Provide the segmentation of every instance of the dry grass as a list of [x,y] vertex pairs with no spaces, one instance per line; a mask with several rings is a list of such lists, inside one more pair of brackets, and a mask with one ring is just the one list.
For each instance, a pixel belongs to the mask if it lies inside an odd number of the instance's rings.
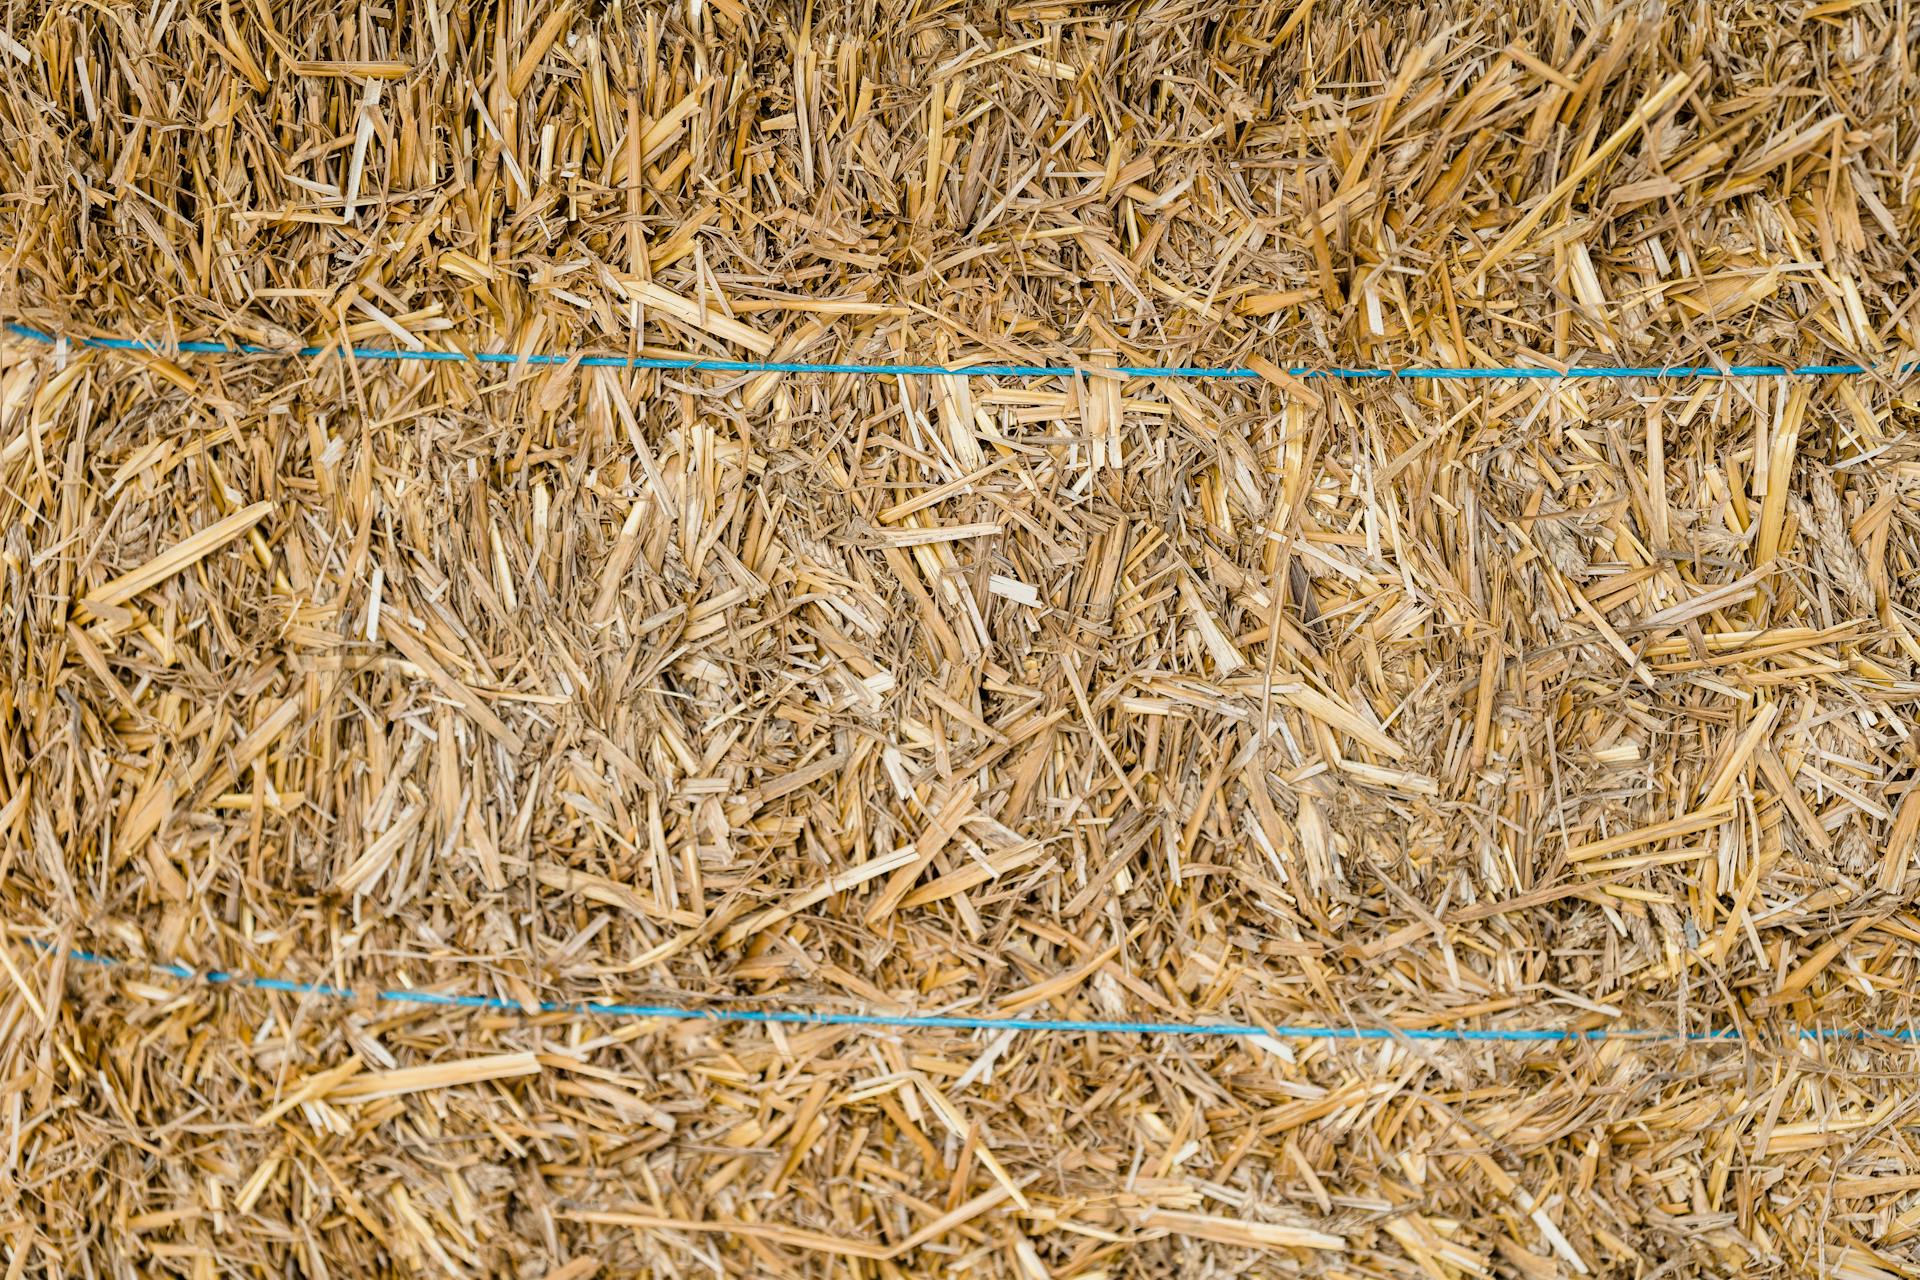
[[[1909,1025],[1920,935],[1920,443],[1913,392],[1896,378],[1508,383],[789,377],[138,355],[7,344],[0,371],[0,1255],[21,1274],[1092,1276],[1920,1275],[1920,1125],[1910,1047],[1795,1032]],[[1920,24],[1904,4],[1542,6],[1126,3],[914,8],[572,5],[188,3],[15,5],[0,43],[0,295],[7,316],[76,336],[817,359],[1369,366],[1913,359],[1920,292]],[[350,1003],[72,964],[65,947],[341,985],[720,1006],[1469,1028],[1737,1029],[1739,1042],[1343,1043],[671,1024]]]

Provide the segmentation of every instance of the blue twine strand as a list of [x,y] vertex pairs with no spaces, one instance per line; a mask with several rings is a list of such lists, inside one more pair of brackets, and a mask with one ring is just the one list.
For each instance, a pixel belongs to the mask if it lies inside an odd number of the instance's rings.
[[[657,1004],[542,1001],[537,1012],[587,1018],[676,1020],[743,1024],[1062,1033],[1364,1041],[1414,1041],[1468,1043],[1556,1043],[1619,1040],[1704,1043],[1743,1042],[1746,1038],[1737,1027],[1682,1035],[1639,1028],[1556,1029],[1552,1028],[1416,1028],[1131,1021],[972,1016],[836,1013],[815,1009],[736,1010]],[[250,977],[219,970],[197,971],[180,964],[132,962],[74,948],[66,954],[77,962],[104,967],[140,968],[186,981],[343,1001],[372,1000],[383,1003],[528,1014],[528,1006],[496,997],[404,989],[366,991],[274,977]],[[1799,1029],[1791,1033],[1804,1040],[1836,1039],[1913,1041],[1914,1030],[1845,1030]],[[29,938],[30,944],[44,951],[54,951],[52,944]]]
[[[570,365],[641,370],[747,374],[774,373],[848,374],[878,376],[1054,377],[1108,374],[1139,378],[1256,379],[1263,375],[1248,368],[1195,366],[1120,366],[1106,369],[1037,364],[987,364],[956,367],[928,364],[880,364],[780,361],[744,361],[687,357],[630,357],[573,353],[514,353],[413,350],[378,347],[327,348],[309,345],[293,352],[258,346],[195,341],[166,345],[128,338],[61,338],[23,324],[9,323],[5,328],[17,335],[46,344],[68,341],[91,348],[157,354],[250,355],[313,358],[339,352],[364,360],[455,362],[542,367]],[[1437,380],[1694,378],[1862,375],[1871,371],[1860,364],[1814,364],[1806,365],[1658,366],[1575,366],[1564,370],[1533,367],[1452,367],[1287,369],[1288,376],[1310,379],[1372,380],[1394,378]],[[1920,369],[1918,363],[1899,367],[1897,374]]]

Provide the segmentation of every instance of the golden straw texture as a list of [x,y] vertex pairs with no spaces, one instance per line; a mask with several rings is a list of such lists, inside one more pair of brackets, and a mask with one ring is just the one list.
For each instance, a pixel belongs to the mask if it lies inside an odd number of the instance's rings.
[[[1907,3],[1521,5],[1358,3],[664,4],[22,0],[0,14],[0,311],[50,332],[149,339],[152,354],[0,343],[0,1253],[8,1275],[976,1277],[1184,1277],[1920,1276],[1915,1048],[1797,1031],[1907,1027],[1920,968],[1920,403],[1897,369],[1920,350],[1920,19]],[[1633,1028],[1742,1038],[1539,1043],[1351,1042],[675,1023],[539,1014],[539,1002],[603,999],[715,1007],[1476,1030]],[[176,341],[828,361],[1073,363],[1060,379],[704,374],[172,354]],[[1293,366],[1696,364],[1715,361],[1867,363],[1859,378],[1341,383],[1291,377]],[[72,948],[246,976],[493,996],[526,1012],[339,1000],[75,963]],[[1110,377],[1103,366],[1205,364],[1253,368],[1246,381]]]

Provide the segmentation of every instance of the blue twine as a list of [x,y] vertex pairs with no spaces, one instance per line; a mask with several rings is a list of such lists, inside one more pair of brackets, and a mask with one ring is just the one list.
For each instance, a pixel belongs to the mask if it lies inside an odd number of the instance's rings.
[[[448,362],[534,366],[578,365],[636,370],[753,374],[766,373],[803,373],[889,376],[1050,377],[1105,373],[1142,378],[1256,379],[1263,375],[1248,368],[1193,366],[1120,366],[1106,369],[1036,364],[987,364],[958,367],[927,364],[878,364],[637,357],[551,353],[530,354],[349,347],[344,353],[365,360]],[[1860,364],[1814,364],[1810,365],[1652,366],[1575,366],[1564,370],[1530,367],[1416,367],[1400,369],[1288,368],[1288,376],[1310,379],[1374,380],[1394,377],[1431,380],[1694,378],[1860,375],[1871,371]],[[164,345],[128,338],[63,339],[16,322],[5,327],[20,336],[51,345],[64,340],[95,349],[135,351],[158,355],[189,354],[319,357],[342,349],[307,346],[291,352],[258,346],[192,341]],[[1898,367],[1895,374],[1920,370],[1920,362]]]
[[[742,1010],[647,1004],[542,1001],[536,1006],[538,1013],[619,1019],[657,1019],[727,1023],[991,1031],[1020,1031],[1161,1036],[1257,1038],[1308,1040],[1545,1043],[1617,1040],[1705,1043],[1743,1042],[1746,1038],[1737,1027],[1684,1035],[1638,1028],[1557,1029],[1547,1028],[1420,1028],[1160,1022],[969,1016],[837,1013],[808,1009]],[[141,968],[186,981],[343,1001],[370,1000],[387,1003],[529,1014],[527,1005],[494,997],[415,990],[361,990],[273,977],[250,977],[219,970],[198,971],[180,964],[129,961],[71,948],[69,958],[95,966]],[[1905,1042],[1917,1039],[1915,1030],[1844,1030],[1796,1029],[1799,1039],[1888,1039]],[[40,939],[27,939],[32,946],[51,953],[54,947]]]

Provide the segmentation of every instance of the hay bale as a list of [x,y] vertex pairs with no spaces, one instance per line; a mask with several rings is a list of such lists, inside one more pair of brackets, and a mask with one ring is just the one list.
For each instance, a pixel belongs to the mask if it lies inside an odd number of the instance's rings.
[[[1917,843],[1914,402],[1916,178],[1915,18],[1897,6],[1525,8],[1134,4],[951,7],[535,4],[283,8],[224,0],[146,7],[16,4],[0,44],[5,316],[58,335],[140,339],[151,351],[0,345],[0,1035],[8,1273],[1047,1276],[1236,1272],[1385,1276],[1797,1273],[1879,1278],[1915,1271],[1910,1047],[1850,1033],[1909,1025]],[[1391,1038],[1221,1037],[585,1017],[542,1007],[608,1000],[707,1009],[1340,1026]],[[736,374],[347,358],[364,349],[865,363],[1071,364],[1059,378]],[[1862,363],[1872,375],[1821,379],[1305,380],[1295,368],[1717,364]],[[1117,365],[1239,367],[1249,380],[1112,376]],[[1471,1039],[1538,1030],[1614,1033],[1600,1041]],[[195,341],[321,356],[198,356]]]

